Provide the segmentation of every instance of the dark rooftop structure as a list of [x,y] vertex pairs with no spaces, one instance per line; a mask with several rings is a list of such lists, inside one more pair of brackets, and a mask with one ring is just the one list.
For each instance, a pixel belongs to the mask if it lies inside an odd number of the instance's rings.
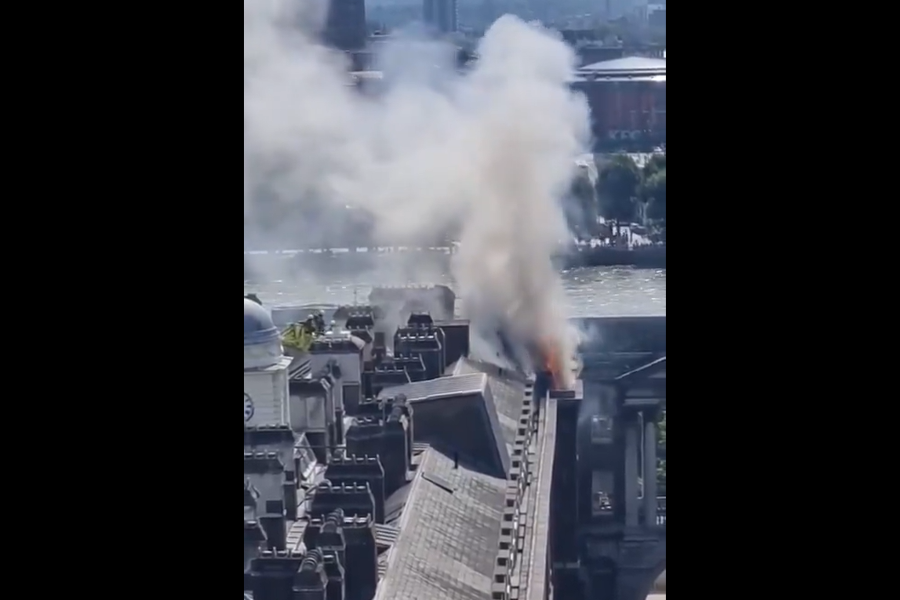
[[[331,403],[342,434],[327,438],[305,435],[302,448],[303,466],[271,451],[274,439],[283,442],[285,427],[245,434],[245,533],[245,592],[257,600],[288,600],[287,591],[304,589],[304,597],[368,600],[508,599],[527,588],[529,573],[545,571],[545,563],[533,567],[527,560],[533,544],[546,547],[547,530],[536,530],[528,519],[538,507],[537,462],[530,457],[544,433],[534,399],[535,375],[507,369],[469,357],[468,321],[446,319],[454,298],[447,288],[380,289],[374,299],[408,311],[408,323],[397,330],[395,345],[401,354],[371,353],[362,377],[383,380],[386,372],[397,372],[400,383],[380,386],[375,398],[365,398],[339,415],[336,401]],[[380,311],[368,309],[346,312],[348,320],[359,311],[359,327],[378,332]],[[292,381],[312,377],[308,366],[298,357],[290,371]],[[330,448],[310,448],[306,440],[343,440]],[[421,380],[423,360],[436,369],[437,377]],[[344,595],[322,595],[328,586],[344,588]],[[383,343],[386,336],[378,334],[366,343],[369,347]],[[435,308],[446,320],[433,320],[427,308]],[[445,352],[443,323],[452,333]],[[549,505],[549,488],[544,484],[545,506]]]
[[[600,596],[612,600],[642,600],[650,574],[665,566],[665,498],[657,499],[652,483],[644,500],[638,496],[638,472],[649,472],[655,461],[653,417],[665,402],[665,322],[598,322],[598,331],[621,333],[602,337],[604,346],[581,349],[601,366],[587,369],[573,390],[550,390],[550,374],[525,372],[478,359],[469,352],[469,326],[465,320],[431,319],[427,304],[446,314],[453,298],[442,288],[379,291],[369,307],[344,311],[354,330],[371,332],[358,359],[363,365],[357,381],[348,382],[347,368],[320,379],[303,356],[295,357],[288,371],[291,386],[317,386],[315,392],[292,399],[287,423],[244,427],[245,600],[546,600],[551,597],[575,600]],[[388,352],[380,301],[410,314],[393,339],[401,354]],[[615,510],[591,512],[594,480],[608,489]],[[596,422],[612,424],[605,436],[583,435],[582,428]],[[643,335],[656,345],[630,346],[634,328],[649,329]],[[641,553],[622,553],[619,543],[643,543]],[[583,549],[613,557],[601,564]],[[306,410],[307,421],[292,419],[296,409]],[[350,403],[346,390],[356,387],[358,398]],[[436,374],[422,379],[425,362]],[[638,465],[638,444],[642,447],[643,465]],[[607,564],[623,570],[610,576]],[[329,346],[326,359],[339,351]],[[615,417],[604,421],[603,409]],[[579,418],[586,408],[590,419]]]
[[[513,440],[504,435],[493,391],[487,373],[473,372],[461,375],[451,375],[432,380],[410,383],[384,389],[380,395],[388,397],[403,394],[414,407],[416,418],[415,434],[417,441],[429,442],[452,448],[480,466],[484,470],[497,474],[505,474],[509,466],[509,445]],[[524,384],[519,391],[518,405],[520,410],[524,393]],[[504,398],[505,403],[510,399]]]
[[385,575],[376,595],[379,600],[462,599],[480,600],[489,597],[501,531],[507,478],[487,475],[461,464],[456,468],[454,459],[443,452],[430,448],[423,452],[416,476],[409,489],[404,509],[399,521],[399,532],[385,564]]
[[366,24],[366,10],[364,0],[333,0],[329,3],[324,33],[325,41],[336,48],[345,51],[351,51],[362,50],[365,45],[367,35]]

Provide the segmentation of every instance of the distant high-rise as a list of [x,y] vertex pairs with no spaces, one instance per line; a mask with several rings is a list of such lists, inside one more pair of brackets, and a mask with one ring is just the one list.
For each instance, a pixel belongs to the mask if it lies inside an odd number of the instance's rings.
[[338,49],[346,51],[360,50],[365,47],[367,35],[365,0],[331,0],[324,34],[325,40],[328,44]]
[[441,33],[452,33],[458,31],[458,11],[457,0],[423,0],[423,21]]

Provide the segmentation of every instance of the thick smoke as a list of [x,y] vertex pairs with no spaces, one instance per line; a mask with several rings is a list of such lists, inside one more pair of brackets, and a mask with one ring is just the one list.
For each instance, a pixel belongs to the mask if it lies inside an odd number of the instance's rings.
[[244,122],[245,138],[245,223],[250,235],[279,239],[287,247],[328,243],[329,237],[344,232],[351,214],[368,213],[372,220],[365,225],[376,244],[431,243],[450,232],[462,243],[451,267],[468,316],[487,334],[501,330],[522,352],[551,352],[566,360],[575,353],[573,343],[568,337],[560,281],[550,259],[568,236],[560,201],[571,185],[575,159],[585,151],[589,135],[589,113],[584,99],[570,92],[568,84],[575,66],[573,53],[552,34],[507,15],[492,25],[479,45],[477,65],[464,74],[456,72],[454,48],[409,37],[388,43],[378,57],[385,79],[378,97],[365,96],[351,86],[346,58],[313,41],[326,11],[318,0],[245,0]]

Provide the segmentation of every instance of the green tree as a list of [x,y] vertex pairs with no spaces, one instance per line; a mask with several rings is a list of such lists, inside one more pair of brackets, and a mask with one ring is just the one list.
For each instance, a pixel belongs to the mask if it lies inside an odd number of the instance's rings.
[[635,200],[641,180],[641,175],[637,166],[629,156],[624,154],[617,154],[601,167],[597,184],[599,198],[600,212],[606,219],[616,222],[629,222],[633,220],[636,210]]
[[646,203],[646,214],[649,219],[657,222],[663,227],[665,227],[666,221],[666,170],[664,166],[662,169],[656,172],[643,182],[641,189],[642,200]]
[[574,201],[575,209],[574,214],[570,216],[570,227],[576,235],[583,238],[593,236],[597,226],[598,206],[596,187],[596,175],[592,176],[589,169],[580,167],[577,171],[571,187],[570,193]]
[[655,154],[647,161],[642,170],[642,176],[645,181],[658,172],[666,169],[666,154]]

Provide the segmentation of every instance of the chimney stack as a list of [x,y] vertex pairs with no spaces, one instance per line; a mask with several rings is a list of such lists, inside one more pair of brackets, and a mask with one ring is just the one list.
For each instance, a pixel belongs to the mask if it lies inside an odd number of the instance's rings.
[[375,501],[367,483],[347,483],[335,484],[326,480],[317,487],[312,503],[310,514],[314,516],[320,516],[339,508],[346,514],[375,517]]
[[[297,520],[298,514],[298,484],[294,470],[285,472],[285,480],[283,484],[283,491],[285,506],[285,515],[286,519],[292,521]],[[293,459],[290,464],[294,464]]]
[[398,329],[394,337],[394,345],[395,353],[400,354],[412,355],[416,354],[420,355],[425,366],[426,373],[425,378],[429,380],[438,378],[442,375],[445,367],[444,332],[430,323],[421,323],[417,321],[410,326]]
[[251,586],[254,600],[292,600],[292,590],[295,577],[302,561],[302,555],[295,553],[264,551],[260,557],[253,560],[250,573],[251,579]]
[[318,462],[325,464],[329,453],[334,444],[335,409],[333,380],[328,367],[316,372],[308,379],[290,381],[291,426],[294,431],[305,435],[311,446]]
[[[276,549],[284,548],[286,540],[285,502],[284,495],[284,466],[275,452],[244,452],[244,474],[248,484],[257,490],[258,494],[256,512],[258,520],[266,534],[269,548]],[[245,505],[247,501],[247,484],[245,484]]]
[[344,516],[343,509],[337,508],[326,515],[312,517],[307,528],[305,529],[303,541],[307,548],[317,547],[335,553],[342,565],[346,566],[346,542],[343,530]]
[[344,516],[343,510],[338,508],[324,517],[316,517],[312,518],[304,536],[304,542],[308,548],[316,547],[322,551],[325,561],[325,569],[328,576],[328,584],[326,590],[326,600],[345,600],[346,594],[346,542],[343,530]]
[[411,422],[408,411],[408,406],[405,401],[405,396],[396,400],[387,402],[385,407],[388,412],[383,439],[383,456],[382,460],[385,465],[385,491],[386,497],[406,484],[412,455],[412,432],[410,428]]
[[[346,436],[346,448],[348,454],[360,456],[376,456],[382,454],[383,440],[385,431],[383,418],[381,414],[361,414],[353,418]],[[376,402],[367,402],[360,405],[361,411],[366,410],[376,405]],[[383,457],[381,461],[383,466],[387,466]]]
[[399,364],[392,359],[384,361],[380,364],[374,366],[369,376],[369,381],[372,395],[374,396],[381,392],[384,388],[406,384],[411,381],[410,375],[402,364]]
[[346,600],[369,600],[375,595],[378,579],[377,566],[377,555],[372,518],[350,516],[343,519],[343,530],[346,543],[346,554],[345,575]]
[[324,558],[321,550],[316,548],[308,551],[301,563],[294,582],[292,600],[326,600],[326,589],[328,582],[328,577],[325,570]]
[[450,320],[436,323],[436,327],[440,328],[444,336],[444,367],[445,369],[461,358],[469,355],[469,321],[465,320]]
[[336,564],[332,566],[325,565],[329,575],[329,589],[327,600],[369,600],[373,597],[377,583],[377,550],[374,536],[373,521],[370,517],[354,516],[346,516],[344,511],[338,508],[323,517],[319,516],[313,517],[304,534],[304,543],[307,548],[319,548],[326,557],[333,556]]
[[386,336],[384,331],[375,331],[373,335],[373,359],[377,362],[386,355]]
[[245,478],[244,483],[244,521],[256,521],[258,502],[260,496],[258,490],[254,487],[252,485],[249,480]]
[[[259,556],[262,544],[267,540],[264,532],[257,521],[244,521],[244,568],[245,574],[249,571],[252,561]],[[249,589],[247,580],[245,577],[245,589]]]
[[394,355],[393,360],[394,365],[405,370],[408,376],[409,380],[413,382],[426,380],[427,375],[424,363],[422,361],[422,357],[418,354],[407,355],[402,353]]
[[335,553],[326,551],[324,555],[325,569],[328,579],[328,583],[326,589],[326,600],[345,600],[345,582],[344,569],[338,557]]
[[258,521],[265,533],[268,548],[271,550],[284,550],[286,547],[286,535],[287,531],[286,524],[284,517],[274,516],[261,516]]
[[368,484],[370,490],[374,498],[375,508],[374,518],[376,523],[384,523],[385,497],[385,475],[380,460],[377,456],[360,456],[356,455],[342,456],[338,455],[333,458],[326,471],[325,478],[333,484],[348,483]]
[[244,434],[244,452],[276,452],[284,468],[284,480],[282,484],[282,493],[284,500],[286,519],[295,521],[297,517],[297,479],[294,456],[295,436],[289,425],[264,425],[253,427],[245,427]]
[[[406,437],[407,470],[411,467],[414,436],[413,425],[413,406],[409,403],[406,395],[401,393],[396,395],[391,402],[392,406],[391,411],[392,414],[402,414]],[[396,412],[399,407],[400,413]]]
[[412,429],[411,408],[406,401],[406,397],[402,394],[394,399],[367,402],[360,405],[360,415],[355,418],[347,434],[347,454],[378,456],[384,472],[384,489],[385,499],[406,483],[412,457]]

